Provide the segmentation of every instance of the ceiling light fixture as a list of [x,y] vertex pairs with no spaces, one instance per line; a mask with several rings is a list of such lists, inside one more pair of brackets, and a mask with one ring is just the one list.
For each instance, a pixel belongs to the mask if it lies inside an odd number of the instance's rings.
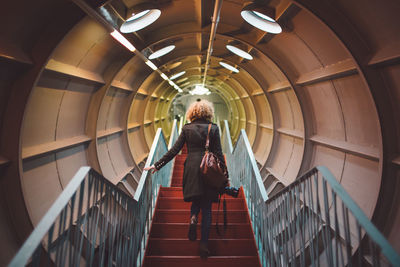
[[211,94],[210,90],[201,85],[197,85],[194,87],[196,88],[191,91],[190,92],[191,95],[207,95]]
[[248,60],[252,60],[253,58],[250,54],[245,51],[238,48],[234,46],[230,45],[226,45],[226,48],[233,53],[239,56]]
[[242,9],[241,14],[242,18],[247,22],[253,26],[261,30],[271,33],[277,34],[282,32],[281,26],[273,19],[275,16],[275,9],[269,6],[267,6],[261,2],[253,2],[255,3],[249,2],[251,3],[246,3]]
[[132,52],[134,52],[136,49],[121,33],[116,30],[115,30],[111,33],[111,36],[123,45],[129,50]]
[[162,12],[158,9],[152,9],[150,10],[146,10],[133,15],[133,16],[128,19],[121,25],[120,30],[121,32],[125,33],[129,33],[137,31],[146,27],[151,24],[159,18]]
[[156,70],[158,69],[156,65],[152,62],[150,60],[146,60],[145,62],[151,69]]
[[174,85],[174,88],[180,93],[184,91],[179,87],[176,85]]
[[160,75],[164,80],[168,80],[167,74],[166,76],[164,73],[162,73],[160,74]]
[[180,72],[176,74],[175,74],[169,78],[172,80],[173,80],[185,74],[186,72],[187,71],[183,71],[181,72]]
[[239,71],[239,70],[232,66],[224,62],[219,62],[220,65],[229,70],[233,72],[238,73]]
[[167,46],[163,48],[156,51],[149,56],[150,61],[152,59],[158,58],[165,55],[170,52],[174,49],[175,49],[175,45],[171,45]]

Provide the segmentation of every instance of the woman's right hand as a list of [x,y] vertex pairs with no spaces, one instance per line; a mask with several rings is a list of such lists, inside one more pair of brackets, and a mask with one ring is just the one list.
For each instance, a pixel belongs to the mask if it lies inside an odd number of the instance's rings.
[[151,174],[152,172],[152,174],[156,172],[157,171],[159,171],[154,167],[156,166],[152,165],[144,168],[145,171],[152,170]]

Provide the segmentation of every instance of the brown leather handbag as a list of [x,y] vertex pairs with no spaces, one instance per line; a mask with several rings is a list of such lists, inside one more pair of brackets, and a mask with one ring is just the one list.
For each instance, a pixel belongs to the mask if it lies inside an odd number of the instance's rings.
[[201,173],[202,173],[204,184],[219,191],[223,189],[227,183],[228,179],[226,175],[226,171],[225,166],[221,163],[219,158],[213,153],[209,151],[209,135],[211,127],[211,124],[209,124],[207,138],[205,148],[205,153],[203,157],[200,166]]

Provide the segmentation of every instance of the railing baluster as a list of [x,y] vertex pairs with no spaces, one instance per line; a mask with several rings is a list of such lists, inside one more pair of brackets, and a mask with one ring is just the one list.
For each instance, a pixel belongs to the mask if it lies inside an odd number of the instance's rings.
[[[244,130],[242,129],[234,148],[231,143],[228,122],[224,121],[224,131],[222,137],[223,150],[228,160],[228,169],[234,186],[242,186],[248,205],[249,211],[260,252],[261,263],[266,262],[266,266],[310,266],[351,266],[353,253],[358,246],[359,256],[358,266],[362,266],[361,258],[365,256],[362,241],[364,237],[373,239],[369,257],[372,257],[372,264],[379,265],[381,256],[380,251],[392,265],[399,266],[400,259],[398,255],[355,204],[328,170],[323,167],[315,167],[274,196],[268,199],[251,147]],[[362,229],[354,228],[357,223],[362,224]],[[341,207],[342,217],[340,219],[338,207]],[[260,205],[259,200],[265,201],[265,205]],[[351,237],[357,235],[358,230],[358,241]],[[262,220],[259,219],[262,213]]]
[[[43,218],[21,249],[10,263],[11,267],[26,265],[31,257],[31,266],[80,266],[83,261],[86,266],[141,266],[143,258],[144,248],[150,228],[151,216],[155,208],[157,195],[160,186],[168,186],[173,164],[170,163],[154,175],[144,171],[140,180],[135,196],[131,198],[99,174],[87,167],[82,167],[73,178]],[[167,145],[160,129],[158,129],[146,165],[150,165],[168,150]],[[170,142],[174,142],[177,137],[176,133]],[[44,239],[42,248],[42,239]]]

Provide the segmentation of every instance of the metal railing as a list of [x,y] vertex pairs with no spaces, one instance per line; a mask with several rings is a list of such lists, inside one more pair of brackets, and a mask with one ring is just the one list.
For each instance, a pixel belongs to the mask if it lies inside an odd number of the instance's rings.
[[170,149],[174,144],[178,138],[179,135],[178,122],[176,119],[173,122],[172,128],[171,129],[171,133],[168,145],[168,149]]
[[[175,119],[173,122],[172,129],[171,127],[171,132],[169,140],[168,149],[171,149],[172,147],[175,143],[179,136],[178,123],[179,122]],[[173,167],[171,167],[171,171],[170,176],[171,178],[173,174]],[[175,162],[175,157],[172,161],[171,165],[174,166]],[[172,182],[172,179],[170,179],[169,182],[168,187],[170,187]],[[160,159],[160,157],[157,158]]]
[[299,178],[293,183],[268,200],[251,147],[244,130],[243,129],[233,150],[230,143],[229,127],[225,121],[224,128],[223,149],[227,156],[229,173],[234,186],[243,186],[262,266],[400,266],[400,257],[388,242],[351,198],[326,167],[316,167]]
[[223,126],[221,134],[221,144],[223,153],[227,155],[227,156],[231,156],[231,155],[233,152],[233,148],[230,131],[228,121],[224,119],[222,127]]
[[[55,202],[36,227],[8,266],[139,266],[143,263],[144,252],[156,203],[156,199],[160,186],[168,186],[172,166],[170,162],[159,171],[152,175],[146,171],[143,172],[133,199],[92,169],[88,167],[82,167],[73,178]],[[167,146],[160,128],[158,129],[147,160],[146,166],[153,164],[154,159],[159,159],[167,150]]]

